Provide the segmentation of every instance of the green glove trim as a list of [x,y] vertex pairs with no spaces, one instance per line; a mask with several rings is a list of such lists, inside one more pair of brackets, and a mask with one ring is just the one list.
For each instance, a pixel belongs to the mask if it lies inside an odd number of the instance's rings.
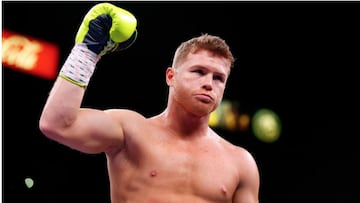
[[70,82],[71,83],[81,87],[85,89],[86,89],[87,85],[74,80],[63,74],[59,74],[59,78],[60,77]]

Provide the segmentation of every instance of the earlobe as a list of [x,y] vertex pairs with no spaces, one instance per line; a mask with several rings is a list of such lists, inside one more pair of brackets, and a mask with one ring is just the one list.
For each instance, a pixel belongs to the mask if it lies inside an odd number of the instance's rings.
[[166,81],[168,85],[168,86],[172,86],[172,82],[174,77],[174,69],[172,67],[168,67],[166,71]]

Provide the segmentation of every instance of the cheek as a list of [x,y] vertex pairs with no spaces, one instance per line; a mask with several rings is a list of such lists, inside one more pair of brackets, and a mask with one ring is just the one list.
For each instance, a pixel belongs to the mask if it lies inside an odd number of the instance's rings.
[[188,83],[184,82],[179,82],[177,83],[175,82],[172,87],[174,92],[174,94],[176,98],[181,100],[182,99],[187,98],[187,96],[189,93],[189,86],[192,86]]
[[225,88],[223,85],[221,85],[217,86],[214,90],[216,92],[216,96],[217,95],[219,100],[221,100],[223,96]]
[[196,80],[192,80],[188,78],[184,77],[180,77],[182,78],[177,78],[177,81],[176,79],[174,86],[175,84],[175,88],[184,93],[184,92],[188,92],[191,91],[192,88],[196,87],[196,82],[197,82]]

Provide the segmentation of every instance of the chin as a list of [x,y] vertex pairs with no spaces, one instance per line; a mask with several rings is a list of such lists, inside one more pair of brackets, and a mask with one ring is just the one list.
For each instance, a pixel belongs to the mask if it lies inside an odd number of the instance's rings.
[[207,116],[211,114],[210,113],[214,110],[212,108],[196,107],[195,107],[192,112],[194,112],[192,113],[199,117]]

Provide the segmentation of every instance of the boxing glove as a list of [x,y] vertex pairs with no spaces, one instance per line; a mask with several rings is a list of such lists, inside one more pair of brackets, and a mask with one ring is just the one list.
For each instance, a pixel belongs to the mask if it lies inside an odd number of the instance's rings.
[[100,56],[113,51],[126,49],[133,44],[136,39],[137,35],[137,29],[136,31],[137,22],[136,18],[129,12],[121,8],[115,6],[109,3],[99,3],[89,10],[82,22],[75,39],[75,43],[83,43],[92,51]]
[[124,50],[133,44],[137,37],[137,29],[136,31],[137,22],[136,18],[129,12],[121,8],[115,6],[109,3],[100,3],[92,7],[85,16],[75,37],[75,44],[71,51],[71,52],[60,71],[59,76],[81,87],[86,88],[93,73],[97,62],[104,55],[108,53],[120,50]]

